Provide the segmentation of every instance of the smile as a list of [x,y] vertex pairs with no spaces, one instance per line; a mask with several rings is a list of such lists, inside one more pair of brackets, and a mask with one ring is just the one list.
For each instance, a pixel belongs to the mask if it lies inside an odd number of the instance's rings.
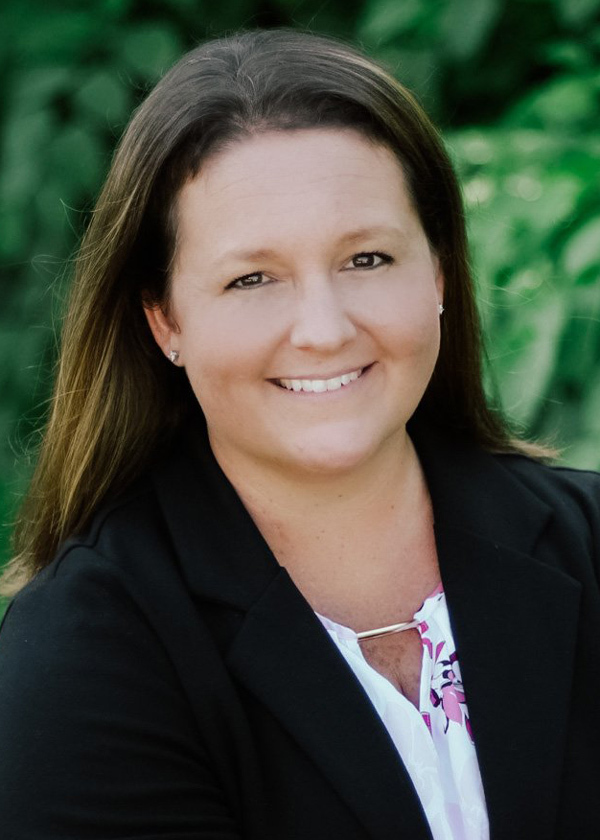
[[356,380],[360,377],[366,368],[360,368],[353,371],[328,379],[280,379],[274,380],[276,384],[290,391],[314,393],[320,393],[338,390]]

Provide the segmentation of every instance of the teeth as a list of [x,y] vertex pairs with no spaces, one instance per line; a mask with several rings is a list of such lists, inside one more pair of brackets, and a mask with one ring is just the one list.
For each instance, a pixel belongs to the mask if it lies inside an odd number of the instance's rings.
[[289,379],[282,379],[276,380],[279,384],[288,390],[292,390],[296,392],[322,393],[326,391],[334,391],[358,379],[364,370],[362,368],[357,370],[340,376],[325,380]]

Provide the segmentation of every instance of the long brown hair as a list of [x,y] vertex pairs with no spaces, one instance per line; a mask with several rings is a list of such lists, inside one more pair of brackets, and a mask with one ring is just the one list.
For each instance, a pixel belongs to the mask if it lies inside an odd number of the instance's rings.
[[61,540],[83,528],[109,490],[118,492],[140,474],[152,454],[179,428],[196,402],[182,371],[170,365],[156,347],[143,314],[142,300],[160,303],[166,299],[176,234],[175,199],[184,182],[198,173],[207,156],[237,139],[268,129],[287,130],[320,127],[351,127],[394,151],[404,171],[411,196],[429,241],[440,260],[445,279],[445,307],[439,360],[417,413],[433,416],[447,427],[459,429],[487,448],[504,451],[516,448],[500,415],[489,407],[482,385],[480,327],[469,270],[462,201],[455,176],[439,135],[409,91],[379,65],[355,49],[328,37],[281,29],[251,31],[206,43],[184,56],[148,96],[133,117],[119,145],[79,253],[62,338],[62,346],[51,411],[35,472],[15,532],[16,555],[5,572],[2,588],[5,594],[14,593],[52,559]]

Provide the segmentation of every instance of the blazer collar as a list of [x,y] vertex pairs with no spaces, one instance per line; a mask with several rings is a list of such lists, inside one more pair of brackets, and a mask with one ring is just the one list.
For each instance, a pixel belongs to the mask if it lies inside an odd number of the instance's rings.
[[[509,467],[516,456],[492,456],[459,439],[450,440],[430,430],[413,434],[433,500],[438,555],[478,758],[494,838],[551,837],[557,812],[576,645],[581,585],[560,570],[536,559],[536,548],[552,522],[554,512],[519,480]],[[528,822],[525,827],[514,822],[517,814]]]
[[[421,429],[411,431],[433,499],[439,559],[493,833],[497,839],[515,837],[514,813],[527,814],[533,837],[551,836],[557,801],[577,625],[579,583],[534,558],[536,544],[553,513],[514,476],[505,462],[464,442]],[[255,694],[308,752],[374,838],[396,838],[399,824],[414,839],[430,837],[415,791],[378,716],[306,601],[273,555],[207,447],[197,459],[185,454],[174,455],[154,471],[154,482],[187,584],[197,598],[227,605],[244,614],[238,629],[227,643],[226,659],[234,675]]]

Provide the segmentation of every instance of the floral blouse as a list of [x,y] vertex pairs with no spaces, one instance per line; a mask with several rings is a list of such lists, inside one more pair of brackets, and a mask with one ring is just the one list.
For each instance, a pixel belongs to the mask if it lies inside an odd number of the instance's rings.
[[391,682],[370,666],[364,657],[355,632],[318,614],[319,618],[365,690],[391,737],[412,780],[429,824],[434,840],[489,840],[489,827],[484,796],[460,671],[451,630],[444,592],[441,583],[414,614],[423,647],[419,710],[394,687]]

